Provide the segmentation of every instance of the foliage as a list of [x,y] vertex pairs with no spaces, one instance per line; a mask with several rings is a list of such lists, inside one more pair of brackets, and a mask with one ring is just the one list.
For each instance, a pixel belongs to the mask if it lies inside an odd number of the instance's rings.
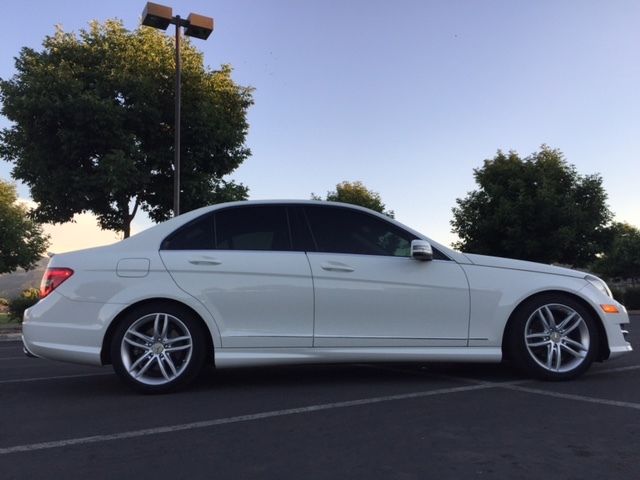
[[609,285],[613,298],[619,302],[624,304],[624,295],[625,289],[614,286]]
[[458,234],[460,241],[456,244],[457,248],[475,253],[508,257],[550,263],[558,263],[576,266],[586,266],[603,250],[607,240],[606,226],[612,215],[606,204],[607,195],[602,186],[602,178],[596,174],[583,176],[578,173],[573,165],[569,165],[560,151],[543,145],[539,151],[522,160],[514,150],[506,154],[499,150],[493,159],[485,160],[482,167],[474,170],[474,176],[479,188],[469,193],[465,198],[456,200],[457,206],[453,208],[452,231]]
[[[350,182],[344,181],[336,185],[336,190],[327,192],[326,201],[340,202],[358,205],[384,214],[392,218],[394,217],[394,212],[385,210],[386,207],[378,193],[367,188],[362,182],[358,181]],[[315,200],[322,200],[322,198],[312,193],[311,197]]]
[[632,287],[625,290],[623,299],[622,303],[626,306],[627,309],[634,310],[640,310],[640,287]]
[[[30,187],[32,197],[39,205],[34,214],[39,221],[58,223],[70,221],[76,213],[90,211],[97,215],[100,227],[124,232],[128,237],[130,222],[140,207],[156,222],[170,218],[173,200],[174,88],[175,68],[173,39],[156,29],[145,27],[127,31],[121,21],[110,20],[102,24],[95,21],[78,33],[65,33],[59,27],[55,34],[44,39],[42,52],[23,47],[15,63],[17,72],[13,78],[0,81],[0,96],[3,114],[14,123],[0,134],[0,155],[14,164],[12,175]],[[204,66],[202,54],[185,38],[181,51],[183,63],[182,86],[181,210],[185,212],[209,203],[246,198],[248,188],[222,179],[251,155],[244,143],[248,128],[246,113],[252,102],[252,89],[234,84],[231,66],[223,65],[219,71]]]
[[611,289],[614,299],[625,305],[626,308],[630,310],[640,310],[640,286],[633,286],[625,288],[621,287],[612,287]]
[[631,279],[634,284],[640,279],[640,230],[626,223],[614,222],[608,230],[611,237],[609,244],[603,254],[593,265],[593,270],[605,276],[612,278]]
[[48,237],[43,232],[41,226],[29,217],[27,208],[17,202],[17,195],[15,187],[10,183],[0,180],[0,273],[12,272],[20,267],[28,270],[34,267],[49,245]]
[[17,320],[22,320],[24,311],[37,303],[39,299],[39,293],[38,289],[33,288],[24,291],[20,296],[10,300],[9,305],[9,315],[12,319]]

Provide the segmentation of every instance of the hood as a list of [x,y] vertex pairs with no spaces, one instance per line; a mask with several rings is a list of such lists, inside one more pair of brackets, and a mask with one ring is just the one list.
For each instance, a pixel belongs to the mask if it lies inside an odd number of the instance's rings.
[[465,255],[472,264],[481,266],[519,270],[526,271],[559,275],[568,276],[578,278],[584,278],[588,273],[561,267],[539,263],[512,259],[465,253]]

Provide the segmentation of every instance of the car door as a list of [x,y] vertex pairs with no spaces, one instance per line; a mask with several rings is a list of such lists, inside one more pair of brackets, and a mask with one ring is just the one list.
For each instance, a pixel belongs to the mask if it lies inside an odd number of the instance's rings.
[[313,327],[313,288],[309,263],[303,251],[293,251],[287,209],[285,205],[261,205],[237,206],[215,211],[192,222],[168,237],[163,243],[160,254],[168,270],[178,285],[205,305],[213,316],[219,328],[223,347],[308,347],[312,345]]
[[415,236],[390,222],[366,212],[346,207],[310,205],[303,207],[315,242],[316,251],[307,251],[315,287],[315,314],[314,347],[364,346],[467,346],[469,322],[469,290],[465,274],[459,265],[437,251],[434,261],[420,261],[410,258],[410,244]]

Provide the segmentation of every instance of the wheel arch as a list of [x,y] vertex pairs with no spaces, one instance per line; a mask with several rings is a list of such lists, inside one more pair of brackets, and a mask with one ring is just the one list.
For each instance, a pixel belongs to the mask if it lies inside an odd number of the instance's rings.
[[521,300],[511,313],[504,328],[501,345],[503,354],[503,358],[509,358],[509,350],[508,339],[510,336],[510,329],[514,326],[514,321],[517,315],[528,302],[538,297],[550,294],[554,294],[568,297],[578,302],[588,311],[592,314],[598,329],[598,348],[595,360],[599,361],[606,360],[610,355],[608,339],[601,317],[593,306],[585,299],[576,293],[563,290],[555,290],[551,289],[537,292]]
[[100,358],[103,365],[111,364],[111,360],[110,345],[118,325],[126,315],[135,309],[145,305],[161,303],[166,304],[170,304],[188,310],[200,324],[205,334],[205,339],[207,347],[207,353],[206,355],[207,363],[214,364],[214,344],[211,332],[207,324],[199,313],[185,303],[172,299],[160,297],[155,297],[138,301],[126,307],[116,315],[109,325],[102,340]]

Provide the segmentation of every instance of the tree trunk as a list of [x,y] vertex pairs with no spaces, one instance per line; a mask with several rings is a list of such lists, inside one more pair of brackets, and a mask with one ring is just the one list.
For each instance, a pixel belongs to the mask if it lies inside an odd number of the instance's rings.
[[136,198],[132,212],[129,214],[127,209],[127,215],[123,229],[123,238],[125,239],[130,237],[131,231],[131,223],[137,212],[139,204],[138,198]]

